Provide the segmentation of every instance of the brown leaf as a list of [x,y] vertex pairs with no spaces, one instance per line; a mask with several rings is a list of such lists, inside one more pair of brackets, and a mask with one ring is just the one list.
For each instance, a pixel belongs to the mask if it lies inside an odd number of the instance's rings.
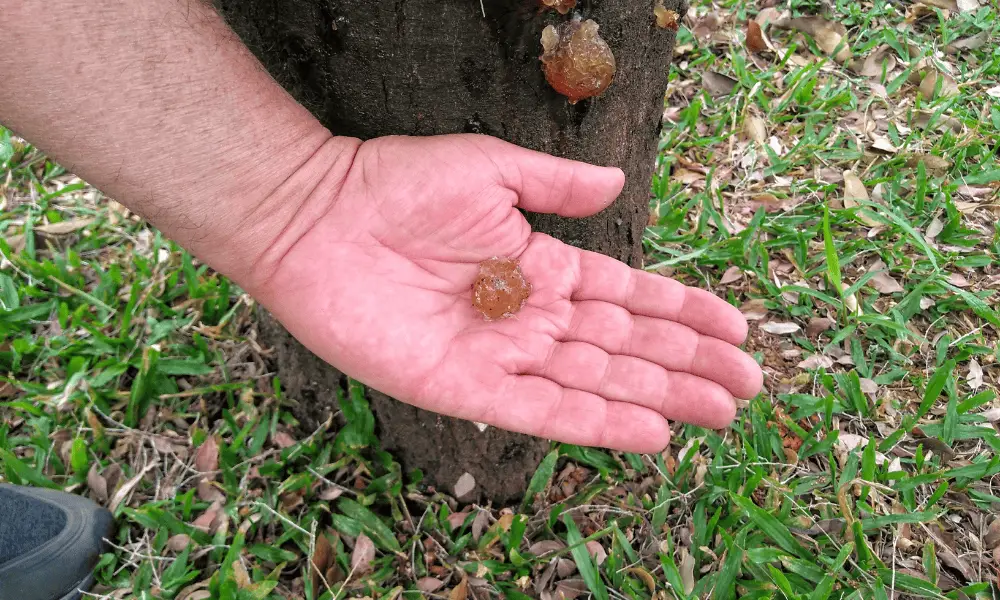
[[652,575],[645,569],[641,567],[633,567],[626,570],[628,572],[636,576],[644,582],[651,594],[655,592],[656,587],[655,580]]
[[432,577],[424,577],[416,580],[416,586],[418,590],[427,593],[432,593],[440,589],[444,586],[444,582],[439,579]]
[[463,578],[459,585],[452,590],[448,596],[449,600],[466,600],[468,596],[468,578],[463,574]]
[[957,0],[918,0],[919,3],[929,6],[939,8],[943,10],[958,11],[959,9]]
[[333,562],[333,547],[326,535],[321,533],[316,539],[313,555],[310,560],[312,568],[311,577],[311,585],[313,593],[313,597],[317,597],[321,591],[322,579],[319,574],[325,574],[327,570]]
[[463,512],[451,513],[447,518],[450,530],[454,530],[462,526],[470,513],[470,511],[461,511]]
[[472,524],[472,533],[474,541],[479,541],[483,533],[487,528],[489,524],[490,512],[483,510],[479,510]]
[[964,275],[956,272],[948,274],[947,281],[953,285],[961,288],[968,287],[970,284]]
[[989,40],[989,31],[983,31],[969,37],[959,39],[946,46],[944,50],[948,54],[956,55],[960,53],[964,50],[972,50],[982,48]]
[[766,318],[768,312],[765,303],[765,299],[750,299],[742,305],[739,310],[741,311],[746,319],[750,321],[757,321]]
[[583,579],[575,578],[577,579],[567,579],[557,583],[555,593],[555,599],[572,600],[589,591]]
[[200,499],[208,502],[223,501],[225,496],[220,489],[209,481],[202,478],[197,485],[197,494]]
[[934,111],[921,110],[919,111],[914,111],[914,116],[913,125],[923,129],[927,129],[933,121],[936,129],[949,129],[955,133],[962,133],[964,126],[962,122],[953,117],[943,115],[936,118]]
[[94,218],[75,218],[55,223],[36,226],[34,229],[37,232],[54,235],[65,235],[82,229],[94,222]]
[[713,71],[705,71],[702,75],[702,83],[704,88],[713,96],[723,96],[731,94],[737,87],[738,81],[726,75]]
[[813,37],[820,50],[840,64],[844,64],[851,59],[851,49],[846,39],[847,33],[846,27],[841,22],[832,22],[820,16],[809,16],[790,19],[787,23],[787,27],[806,33]]
[[742,269],[738,266],[735,265],[730,267],[725,271],[720,280],[720,284],[729,284],[741,280],[743,275]]
[[869,201],[870,197],[864,184],[858,176],[852,171],[844,171],[844,206],[847,208],[855,208],[860,206],[859,200]]
[[760,25],[754,20],[747,21],[746,46],[749,52],[754,53],[760,53],[768,50],[769,46],[765,40]]
[[974,358],[969,360],[969,373],[966,382],[972,390],[976,390],[984,385],[984,373],[982,368]]
[[881,294],[891,294],[905,291],[902,285],[884,270],[880,270],[877,274],[872,277],[868,282]]
[[272,438],[272,441],[278,448],[283,449],[293,446],[298,442],[289,434],[283,431],[277,431]]
[[329,486],[322,491],[318,496],[320,500],[329,501],[335,500],[340,497],[343,493],[343,489],[339,487],[333,486]]
[[106,505],[109,498],[108,482],[98,471],[98,463],[94,462],[91,466],[88,472],[87,480],[89,489],[93,492],[95,501],[102,505]]
[[807,335],[810,337],[817,337],[820,333],[830,330],[836,323],[836,321],[832,319],[824,317],[819,318],[815,317],[810,319],[806,329]]
[[985,548],[996,548],[1000,547],[1000,517],[996,517],[990,524],[987,531],[982,540]]
[[925,99],[931,99],[937,97],[945,97],[957,95],[960,91],[956,82],[949,74],[941,72],[936,69],[929,69],[923,77],[918,89],[919,94]]
[[534,543],[529,548],[530,553],[536,556],[542,556],[548,553],[558,551],[563,549],[567,546],[562,542],[557,540],[543,540]]
[[688,552],[686,548],[681,547],[679,551],[680,557],[679,570],[685,594],[691,594],[695,586],[694,570],[695,566],[695,562],[693,556]]
[[960,557],[951,549],[939,543],[936,547],[936,553],[941,563],[942,563],[962,574],[966,582],[970,582],[977,581],[975,573],[966,561]]
[[371,539],[362,532],[356,539],[351,559],[351,569],[358,575],[364,575],[370,573],[373,569],[372,564],[375,558],[375,546]]
[[567,558],[559,558],[556,562],[556,574],[562,579],[568,578],[571,575],[576,571],[576,565],[574,561]]
[[123,484],[114,495],[109,502],[108,507],[111,512],[115,512],[149,471],[153,469],[157,466],[157,462],[150,462],[138,473]]
[[767,143],[767,127],[765,121],[760,117],[753,115],[748,115],[744,123],[744,127],[747,137],[760,147]]
[[818,353],[810,356],[797,364],[798,368],[809,370],[813,370],[821,368],[828,369],[834,365],[834,361],[831,357]]
[[177,534],[167,539],[166,547],[175,553],[179,553],[192,544],[191,538],[185,534]]
[[252,580],[239,558],[238,558],[232,562],[231,567],[233,578],[236,582],[239,589],[249,589],[252,585]]
[[179,593],[176,600],[204,600],[211,597],[211,593],[208,589],[210,582],[209,578],[202,581],[183,588]]
[[219,458],[219,447],[217,438],[214,436],[208,436],[202,444],[196,451],[194,457],[194,465],[197,470],[202,473],[214,472],[218,470]]
[[224,516],[221,503],[215,502],[203,513],[192,522],[193,527],[211,534],[214,534],[219,527]]
[[798,332],[801,328],[798,324],[790,322],[775,322],[771,321],[760,325],[760,329],[768,333],[776,335],[788,335]]
[[896,57],[891,51],[891,47],[887,45],[881,45],[866,58],[858,71],[860,75],[867,77],[881,77],[883,72],[887,73],[892,71],[896,65]]
[[598,566],[602,565],[607,558],[607,552],[600,543],[595,540],[586,543],[586,547],[588,552],[594,559]]

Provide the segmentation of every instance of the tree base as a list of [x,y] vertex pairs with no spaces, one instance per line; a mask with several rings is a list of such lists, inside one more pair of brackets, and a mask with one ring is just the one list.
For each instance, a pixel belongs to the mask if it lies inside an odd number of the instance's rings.
[[[521,499],[536,468],[551,446],[548,441],[491,427],[481,430],[475,423],[440,415],[402,403],[369,387],[366,392],[376,418],[378,436],[384,448],[398,458],[405,470],[421,469],[426,484],[466,502],[492,502],[496,505],[515,503]],[[338,390],[346,390],[346,376],[316,356],[295,339],[267,311],[259,310],[259,342],[273,351],[272,358],[280,378],[283,394],[296,400],[291,410],[305,433],[311,433],[340,409],[337,402]],[[466,472],[473,477],[475,484],[471,491],[455,490],[456,483]]]

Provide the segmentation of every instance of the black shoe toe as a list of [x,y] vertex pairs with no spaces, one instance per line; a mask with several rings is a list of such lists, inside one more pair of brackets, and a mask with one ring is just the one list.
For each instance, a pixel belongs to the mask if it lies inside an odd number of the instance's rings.
[[[61,529],[42,543],[0,563],[0,600],[69,600],[77,598],[81,590],[89,586],[93,569],[105,547],[104,540],[110,537],[113,529],[113,515],[85,498],[57,491],[0,484],[0,493],[9,497],[16,496],[17,505],[35,507],[40,514],[61,514],[65,516],[65,524]],[[21,519],[26,529],[31,527],[30,519],[24,515],[0,513],[0,520]],[[12,531],[8,525],[5,530]]]

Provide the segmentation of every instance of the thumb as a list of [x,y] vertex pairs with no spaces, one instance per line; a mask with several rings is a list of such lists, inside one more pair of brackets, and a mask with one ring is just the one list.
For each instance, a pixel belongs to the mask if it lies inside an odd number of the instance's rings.
[[557,214],[566,217],[582,217],[594,214],[609,206],[621,192],[625,182],[624,172],[615,167],[603,167],[556,157],[547,154],[526,149],[495,138],[484,137],[485,145],[484,149],[499,169],[505,186],[515,192],[518,197],[517,205],[526,211]]

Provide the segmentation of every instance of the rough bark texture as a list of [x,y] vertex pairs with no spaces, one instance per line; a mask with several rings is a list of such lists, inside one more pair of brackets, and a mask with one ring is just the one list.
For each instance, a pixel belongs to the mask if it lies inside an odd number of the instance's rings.
[[[600,33],[615,53],[619,72],[604,96],[570,105],[546,84],[540,65],[542,28],[572,18],[541,8],[539,0],[317,0],[216,0],[229,22],[280,83],[335,133],[364,139],[393,134],[426,135],[465,132],[493,135],[525,147],[596,164],[619,166],[626,172],[627,183],[620,200],[599,215],[587,219],[567,220],[547,215],[529,215],[532,226],[576,246],[602,252],[637,267],[641,261],[641,237],[648,215],[649,188],[675,32],[655,27],[653,0],[580,0],[577,13],[600,24]],[[382,441],[409,467],[421,467],[429,480],[448,490],[462,473],[470,472],[478,483],[476,495],[502,503],[520,495],[547,446],[543,442],[490,429],[483,435],[471,424],[429,414],[372,393]],[[265,327],[265,341],[277,346],[278,366],[288,393],[303,399],[300,418],[307,422],[334,407],[330,386],[339,385],[339,377],[275,327]],[[665,5],[683,14],[682,0],[666,0]]]

